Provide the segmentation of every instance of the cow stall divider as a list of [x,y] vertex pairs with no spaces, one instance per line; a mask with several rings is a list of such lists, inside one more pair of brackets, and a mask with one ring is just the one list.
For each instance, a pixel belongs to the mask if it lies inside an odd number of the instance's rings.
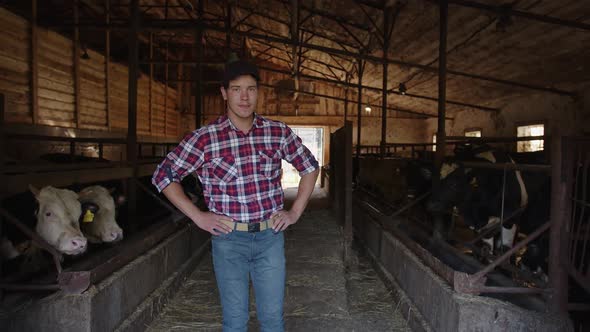
[[[360,155],[369,156],[376,156],[384,158],[391,158],[398,157],[417,159],[431,159],[435,156],[433,149],[437,143],[388,143],[383,145],[362,145],[359,147]],[[542,140],[545,142],[551,140],[550,136],[505,137],[475,137],[453,136],[447,136],[446,139],[447,152],[451,152],[453,147],[459,145],[469,143],[491,143],[504,145],[505,150],[511,150],[516,142]],[[354,152],[358,147],[353,146]]]
[[[114,244],[93,246],[88,254],[63,261],[55,250],[34,239],[36,234],[31,228],[4,211],[0,214],[0,236],[3,230],[2,225],[16,224],[15,228],[40,247],[47,247],[54,263],[45,262],[40,273],[0,281],[0,296],[3,306],[0,310],[0,330],[37,331],[41,325],[47,331],[80,330],[108,330],[123,329],[140,330],[158,314],[186,277],[191,273],[208,250],[209,234],[199,229],[153,190],[146,179],[153,174],[157,165],[171,149],[178,144],[178,140],[161,137],[140,137],[136,145],[138,158],[133,162],[127,160],[126,133],[55,127],[12,124],[0,126],[0,179],[3,185],[0,189],[0,200],[13,199],[14,195],[27,192],[29,184],[39,187],[47,186],[77,188],[95,183],[119,185],[126,195],[133,190],[149,203],[149,212],[144,206],[134,214],[127,213],[127,228],[136,225],[134,233],[124,226],[125,238]],[[37,162],[36,156],[57,152],[68,163]],[[125,210],[121,210],[121,218],[125,217]],[[4,270],[13,276],[13,270]],[[0,262],[0,271],[5,267]]]
[[[587,274],[579,279],[583,281],[588,280],[588,262],[581,266],[581,262],[588,259],[587,247],[583,245],[590,246],[590,236],[584,237],[587,231],[588,218],[588,196],[574,198],[571,193],[582,195],[589,192],[586,186],[583,190],[581,179],[586,174],[588,180],[589,160],[581,159],[580,155],[590,160],[590,140],[585,139],[586,153],[568,151],[581,148],[580,140],[555,135],[542,137],[547,141],[551,140],[551,144],[545,144],[545,150],[551,154],[549,159],[546,153],[543,157],[544,162],[551,161],[550,165],[525,164],[516,165],[511,163],[499,164],[462,162],[465,167],[473,167],[492,168],[505,174],[512,170],[550,174],[552,180],[551,207],[551,216],[535,230],[526,234],[511,250],[498,257],[494,257],[492,263],[486,266],[473,265],[476,269],[467,273],[455,270],[432,254],[432,248],[449,252],[455,250],[451,245],[441,242],[428,249],[419,244],[431,241],[426,233],[417,237],[423,236],[422,241],[417,241],[415,237],[410,237],[399,228],[399,215],[418,201],[411,201],[385,209],[386,214],[378,209],[384,205],[378,196],[371,196],[370,190],[357,185],[355,189],[354,204],[354,213],[355,237],[359,238],[385,272],[392,274],[402,287],[414,287],[410,281],[405,279],[410,272],[397,271],[396,264],[407,268],[408,261],[398,256],[404,250],[392,248],[392,243],[399,242],[448,285],[458,294],[474,295],[483,293],[504,299],[513,298],[520,302],[527,293],[536,301],[526,303],[520,308],[528,308],[541,313],[547,310],[556,314],[547,322],[543,323],[544,317],[533,314],[525,319],[527,326],[544,326],[541,330],[555,330],[557,325],[569,330],[572,323],[557,323],[553,317],[566,317],[567,311],[588,309],[588,304],[567,302],[568,284],[562,273],[567,270],[571,271],[577,269],[572,265],[566,268],[565,262],[578,262],[577,272]],[[536,287],[513,287],[506,284],[513,282],[508,279],[498,279],[499,274],[493,270],[499,265],[507,269],[506,261],[514,253],[542,234],[549,234],[550,241],[549,274],[549,283],[537,283]],[[417,310],[422,310],[422,317],[429,321],[429,314],[436,317],[446,310],[438,310],[429,309],[420,289],[408,289],[409,297],[417,296]],[[509,145],[516,141],[536,139],[540,137],[522,138],[506,138],[491,138],[485,142],[495,141]],[[506,221],[519,215],[523,210],[519,210],[512,215],[502,216],[502,220]],[[567,209],[576,208],[577,201],[585,201],[578,204],[576,220]],[[578,170],[577,180],[562,172]],[[580,228],[577,236],[563,233],[576,227]],[[493,282],[494,286],[485,286],[486,278]],[[431,327],[438,326],[443,323],[433,321]],[[480,142],[483,140],[469,138],[469,142]],[[522,294],[523,297],[510,297],[510,294]],[[392,160],[405,160],[397,155]],[[482,326],[491,327],[486,323],[481,320]],[[575,156],[580,160],[569,161]],[[576,182],[580,188],[573,187]],[[379,232],[389,233],[391,237]],[[377,162],[380,156],[375,154]],[[395,259],[395,263],[387,261]],[[492,226],[488,231],[494,231]],[[422,287],[432,287],[428,284]]]
[[350,261],[351,255],[350,253],[353,239],[352,218],[352,180],[353,174],[352,151],[352,121],[345,121],[345,126],[330,134],[330,160],[328,178],[329,195],[332,205],[332,209],[343,227],[344,232],[344,258],[347,265]]
[[[5,157],[6,147],[4,147],[0,176],[4,185],[0,191],[0,200],[28,190],[29,185],[64,187],[72,185],[90,184],[103,181],[133,181],[139,189],[152,198],[160,205],[170,212],[168,219],[150,228],[150,232],[141,232],[142,236],[137,236],[132,239],[126,239],[124,245],[117,246],[117,250],[107,250],[113,257],[103,254],[89,262],[83,262],[63,270],[62,265],[63,255],[53,248],[29,227],[4,208],[0,207],[0,221],[9,222],[31,239],[35,245],[51,254],[57,275],[55,280],[42,280],[42,284],[10,282],[0,282],[0,290],[62,290],[68,293],[81,293],[94,283],[98,282],[177,230],[184,216],[176,209],[140,182],[132,175],[145,176],[153,173],[157,164],[171,148],[178,144],[159,138],[144,138],[146,142],[138,142],[137,146],[139,159],[135,167],[124,160],[112,161],[104,159],[105,146],[125,145],[126,141],[122,134],[67,128],[19,125],[0,126],[2,146],[10,142],[16,144],[30,142],[63,145],[72,162],[60,164],[50,163],[20,162],[11,160],[10,164]],[[80,147],[88,144],[97,146],[96,158],[82,158]],[[107,260],[101,263],[101,257]]]
[[[553,179],[559,204],[555,213],[564,220],[555,226],[559,227],[552,237],[552,241],[559,244],[558,250],[551,253],[551,260],[561,265],[554,265],[553,275],[559,286],[556,293],[556,303],[562,311],[586,312],[590,311],[590,219],[589,215],[590,209],[590,137],[564,137],[559,147],[562,152],[563,157],[560,161],[557,177]],[[577,284],[578,293],[568,297],[568,288],[571,289],[568,276]],[[585,292],[585,298],[578,297]]]

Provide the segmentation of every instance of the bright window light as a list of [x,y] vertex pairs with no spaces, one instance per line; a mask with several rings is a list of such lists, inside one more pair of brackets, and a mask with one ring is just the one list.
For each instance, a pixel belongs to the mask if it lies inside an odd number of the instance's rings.
[[482,137],[482,131],[480,130],[468,130],[470,131],[465,131],[465,136],[468,137]]
[[432,151],[436,151],[436,133],[432,135],[432,143],[433,143],[432,147]]
[[[543,136],[544,136],[544,124],[533,124],[535,125],[517,126],[517,137]],[[530,141],[521,141],[517,142],[517,152],[531,152],[544,150],[544,140],[532,140]]]

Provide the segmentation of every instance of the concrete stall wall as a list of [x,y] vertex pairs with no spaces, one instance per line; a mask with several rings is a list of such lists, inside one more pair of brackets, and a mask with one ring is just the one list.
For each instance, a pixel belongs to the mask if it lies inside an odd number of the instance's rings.
[[160,311],[177,289],[184,278],[191,273],[202,256],[207,251],[208,237],[204,232],[195,230],[194,226],[187,225],[170,236],[161,243],[100,282],[79,295],[70,295],[58,292],[32,303],[22,310],[0,318],[0,331],[42,331],[46,332],[59,331],[112,331],[117,329],[123,331],[143,331],[145,327]]
[[402,312],[407,312],[406,318],[414,330],[454,331],[573,331],[571,324],[567,318],[524,309],[509,303],[487,297],[458,293],[419,259],[413,252],[394,236],[384,230],[371,216],[356,203],[353,207],[353,222],[355,235],[367,249],[377,268],[397,290]]

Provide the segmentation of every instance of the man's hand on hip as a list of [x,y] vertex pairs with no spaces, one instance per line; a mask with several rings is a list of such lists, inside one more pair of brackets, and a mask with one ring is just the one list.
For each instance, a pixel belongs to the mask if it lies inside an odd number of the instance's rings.
[[272,229],[276,232],[283,231],[289,226],[296,223],[301,215],[292,210],[287,211],[285,210],[281,210],[272,214],[271,219],[273,221],[273,225]]
[[234,230],[223,222],[224,221],[234,222],[233,220],[226,216],[220,215],[210,212],[203,212],[195,218],[191,220],[200,228],[214,235],[228,234]]

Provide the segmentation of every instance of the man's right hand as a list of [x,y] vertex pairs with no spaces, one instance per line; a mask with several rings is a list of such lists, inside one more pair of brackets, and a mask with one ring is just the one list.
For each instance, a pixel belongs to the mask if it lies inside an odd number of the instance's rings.
[[223,223],[223,220],[229,221],[233,221],[232,219],[226,216],[215,214],[211,212],[204,212],[198,209],[193,203],[185,194],[180,184],[176,182],[172,182],[167,187],[163,189],[162,193],[167,197],[170,202],[180,210],[183,214],[187,216],[200,228],[214,235],[226,234],[232,231],[233,229]]
[[214,235],[228,234],[234,230],[223,222],[224,221],[234,222],[233,220],[226,216],[220,215],[210,212],[201,212],[195,217],[191,219],[198,227]]

